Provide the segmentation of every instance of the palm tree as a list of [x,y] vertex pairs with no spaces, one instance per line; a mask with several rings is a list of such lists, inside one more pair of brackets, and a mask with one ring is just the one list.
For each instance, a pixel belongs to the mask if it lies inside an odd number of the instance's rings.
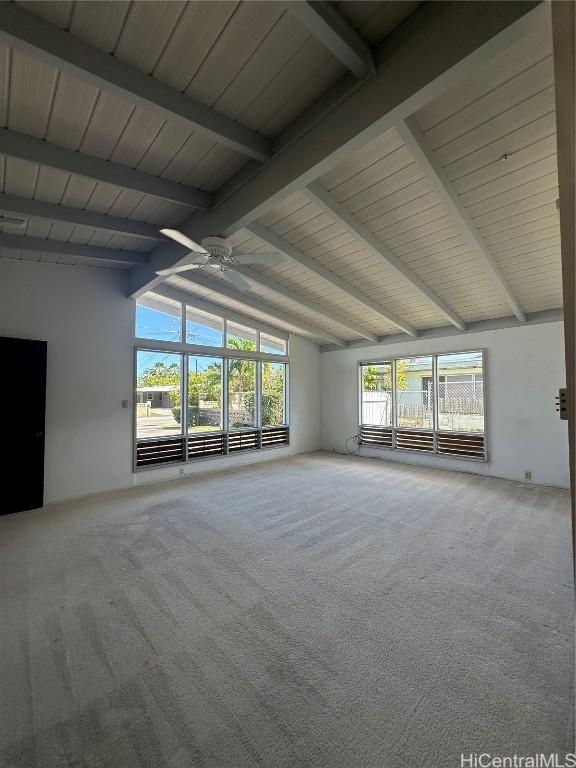
[[[253,397],[251,406],[245,400],[246,395],[250,394],[254,395],[255,387],[255,361],[241,358],[239,359],[229,360],[229,391],[238,395],[239,405],[242,406],[248,405],[252,413],[252,422],[254,415],[254,402]],[[227,340],[227,347],[241,351],[253,352],[257,349],[255,343],[246,339],[231,338]]]

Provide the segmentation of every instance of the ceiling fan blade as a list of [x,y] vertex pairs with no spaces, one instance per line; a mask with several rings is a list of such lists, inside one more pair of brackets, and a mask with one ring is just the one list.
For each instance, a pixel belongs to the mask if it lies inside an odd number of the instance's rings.
[[195,252],[200,253],[207,253],[206,249],[205,249],[183,233],[175,229],[164,228],[159,231],[164,235]]
[[207,258],[205,254],[192,252],[187,256],[178,264],[172,267],[166,269],[158,270],[157,273],[160,276],[167,276],[187,271],[196,268],[204,266],[207,264]]
[[249,290],[251,286],[247,280],[237,273],[233,269],[222,270],[220,273],[224,278],[237,288],[241,290]]
[[284,255],[279,253],[261,253],[257,254],[234,254],[235,261],[239,264],[259,264],[263,266],[269,266],[277,264],[281,262],[285,259]]

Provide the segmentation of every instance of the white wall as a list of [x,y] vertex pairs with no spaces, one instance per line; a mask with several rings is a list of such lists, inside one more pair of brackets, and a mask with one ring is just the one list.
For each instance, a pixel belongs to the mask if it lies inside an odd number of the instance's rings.
[[[179,466],[136,473],[132,472],[132,412],[133,390],[134,302],[126,298],[127,273],[21,261],[0,261],[0,335],[48,341],[45,484],[45,503],[177,476]],[[290,341],[291,371],[290,391],[291,445],[286,448],[209,460],[185,465],[185,472],[202,472],[231,465],[277,458],[283,455],[319,448],[320,415],[319,400],[319,353],[318,346],[294,336]],[[129,400],[129,409],[122,409],[122,400]]]
[[323,448],[343,450],[345,438],[356,433],[358,424],[358,361],[427,353],[486,349],[487,420],[489,464],[471,461],[397,451],[362,448],[360,453],[381,458],[491,475],[523,481],[525,471],[532,471],[532,482],[565,487],[569,485],[567,427],[555,411],[555,397],[560,387],[565,385],[565,372],[562,323],[557,322],[509,329],[472,333],[460,336],[326,352],[321,353],[321,399],[322,403],[321,440]]

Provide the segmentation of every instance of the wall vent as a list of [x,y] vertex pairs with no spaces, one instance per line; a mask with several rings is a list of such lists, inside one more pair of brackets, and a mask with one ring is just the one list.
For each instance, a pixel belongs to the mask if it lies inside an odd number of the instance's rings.
[[228,452],[233,453],[248,450],[255,450],[260,447],[259,432],[258,430],[251,430],[249,431],[238,431],[230,432],[228,436]]
[[226,435],[223,433],[203,433],[199,434],[192,434],[188,436],[188,459],[190,460],[209,456],[222,455],[226,453]]
[[273,427],[263,428],[261,434],[261,447],[264,448],[275,447],[289,444],[289,429],[285,426],[281,426],[277,427]]
[[138,441],[136,448],[136,467],[144,467],[170,463],[181,462],[185,459],[185,437],[174,437],[172,438],[162,438],[142,440]]
[[360,432],[361,442],[363,445],[377,447],[393,447],[393,433],[391,428],[375,426],[360,426]]
[[428,452],[434,452],[434,433],[431,431],[420,431],[414,430],[396,429],[395,433],[396,439],[396,447],[401,449],[414,450]]
[[438,432],[437,437],[437,449],[439,454],[481,459],[485,459],[485,444],[484,435],[480,434],[466,434],[458,433]]

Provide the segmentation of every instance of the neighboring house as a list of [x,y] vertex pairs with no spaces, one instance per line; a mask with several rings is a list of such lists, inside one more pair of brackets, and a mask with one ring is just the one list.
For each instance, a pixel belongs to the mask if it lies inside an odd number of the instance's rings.
[[136,388],[137,398],[137,403],[148,404],[151,409],[167,409],[172,408],[172,392],[178,392],[179,388],[177,385],[165,385],[167,386],[143,387]]
[[[440,364],[438,369],[439,385],[439,397],[443,399],[478,400],[483,400],[483,379],[482,356],[479,352],[476,357],[471,357],[470,353],[460,354],[451,354],[449,367],[444,367]],[[406,389],[412,392],[422,392],[424,404],[429,399],[432,385],[432,371],[431,364],[426,359],[416,358],[408,364],[405,371]]]

